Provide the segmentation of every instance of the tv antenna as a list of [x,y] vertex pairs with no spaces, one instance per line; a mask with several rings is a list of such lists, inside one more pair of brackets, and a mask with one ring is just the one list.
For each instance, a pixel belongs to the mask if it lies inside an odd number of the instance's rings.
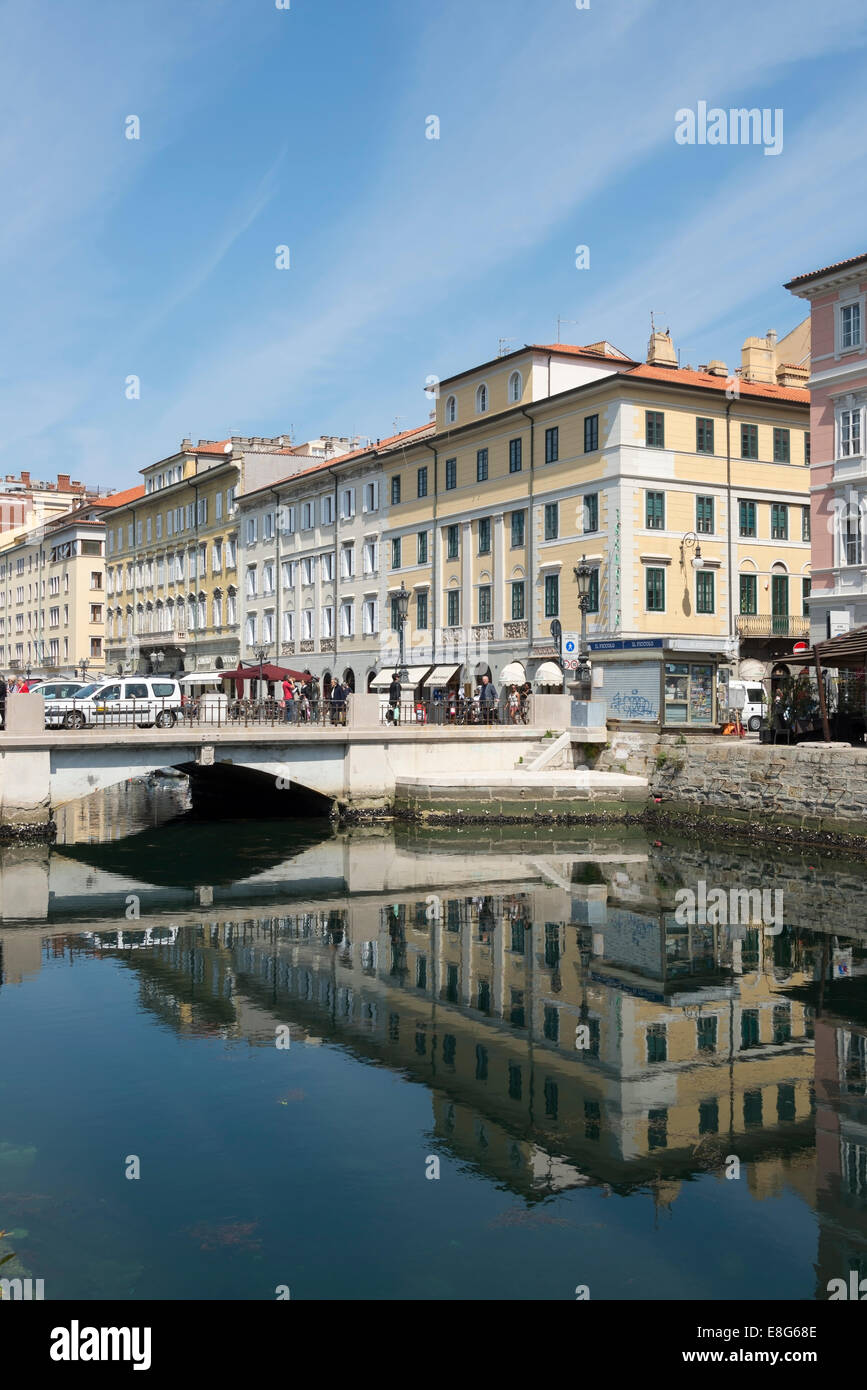
[[513,337],[499,337],[498,342],[498,357],[503,357],[507,355],[509,350],[507,345],[518,340]]
[[580,321],[558,315],[557,318],[557,343],[561,343],[561,323],[567,323],[577,324]]

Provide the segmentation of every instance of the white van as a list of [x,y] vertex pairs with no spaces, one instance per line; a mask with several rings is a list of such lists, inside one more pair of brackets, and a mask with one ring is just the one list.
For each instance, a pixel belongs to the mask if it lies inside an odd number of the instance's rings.
[[[760,682],[754,681],[730,680],[727,685],[730,693],[736,690],[744,692],[744,703],[739,712],[741,724],[754,732],[759,730],[763,722],[766,705],[766,699],[763,688]],[[732,715],[735,709],[731,706]]]
[[181,706],[181,691],[177,680],[158,676],[123,678],[101,682],[82,698],[80,694],[71,700],[53,701],[46,705],[45,715],[46,723],[76,729],[87,726],[142,727],[172,728],[177,721]]

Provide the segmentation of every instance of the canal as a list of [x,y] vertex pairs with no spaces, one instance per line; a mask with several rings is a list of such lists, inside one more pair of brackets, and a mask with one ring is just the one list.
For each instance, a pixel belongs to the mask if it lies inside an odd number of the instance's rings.
[[824,1299],[831,1280],[867,1271],[867,864],[647,837],[618,827],[332,828],[328,822],[195,821],[183,781],[155,778],[88,799],[65,814],[56,843],[0,850],[0,1250],[4,1276],[44,1280],[45,1299],[275,1299],[470,1299],[661,1299]]

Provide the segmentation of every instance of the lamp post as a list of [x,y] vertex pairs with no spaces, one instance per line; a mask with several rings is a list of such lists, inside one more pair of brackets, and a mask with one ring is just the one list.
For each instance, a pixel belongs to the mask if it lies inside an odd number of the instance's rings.
[[255,653],[259,670],[258,680],[261,687],[263,677],[262,672],[266,657],[268,654],[268,649],[263,646],[257,647]]
[[151,653],[152,668],[155,672],[159,670],[165,655],[162,650],[156,650]]
[[586,631],[587,612],[589,607],[592,570],[586,562],[586,557],[582,554],[581,563],[573,568],[578,594],[578,600],[581,617],[580,649],[576,674],[576,684],[581,687],[582,694],[586,699],[586,690],[590,677],[589,654]]
[[409,674],[405,662],[405,627],[408,617],[410,596],[402,579],[400,589],[396,596],[397,617],[399,640],[399,679],[402,685],[409,680]]

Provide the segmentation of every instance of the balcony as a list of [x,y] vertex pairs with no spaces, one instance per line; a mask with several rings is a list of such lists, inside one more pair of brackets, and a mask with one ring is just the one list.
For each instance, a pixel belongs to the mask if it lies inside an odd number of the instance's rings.
[[809,616],[773,615],[739,615],[736,619],[738,635],[742,638],[761,638],[774,637],[798,640],[809,639]]
[[[173,644],[171,645],[184,644],[188,639],[188,634],[186,628],[181,628],[174,625],[161,631],[150,630],[146,631],[142,628],[136,627],[135,632],[135,638],[142,647],[158,647],[162,645]],[[119,637],[112,640],[125,640]]]

